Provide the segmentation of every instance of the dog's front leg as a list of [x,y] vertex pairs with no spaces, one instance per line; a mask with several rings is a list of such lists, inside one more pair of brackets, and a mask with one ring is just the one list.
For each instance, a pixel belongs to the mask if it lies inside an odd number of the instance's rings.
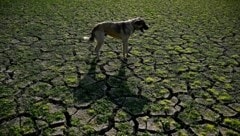
[[128,38],[127,38],[123,40],[123,58],[126,59],[128,55]]

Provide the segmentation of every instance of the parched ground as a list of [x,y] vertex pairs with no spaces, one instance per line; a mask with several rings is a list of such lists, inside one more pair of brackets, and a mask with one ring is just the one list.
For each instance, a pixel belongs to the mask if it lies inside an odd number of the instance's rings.
[[[1,0],[0,5],[0,130],[0,136],[35,135],[53,135],[57,136],[64,135],[76,136],[87,135],[145,135],[181,135],[234,136],[240,135],[240,1],[236,0],[133,0],[126,1],[110,0],[101,1],[91,0],[17,0]],[[121,42],[108,37],[101,53],[100,61],[96,61],[96,57],[92,53],[95,43],[88,43],[82,40],[82,36],[88,36],[94,24],[107,20],[124,20],[141,15],[149,23],[150,29],[143,34],[137,32],[131,38],[130,42],[132,49],[129,54],[128,61],[122,61]]]

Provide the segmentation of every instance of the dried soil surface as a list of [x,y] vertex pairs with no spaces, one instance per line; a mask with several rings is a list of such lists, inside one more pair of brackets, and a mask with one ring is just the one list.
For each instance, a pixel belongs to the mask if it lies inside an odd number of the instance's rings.
[[[0,5],[0,122],[0,135],[53,135],[57,136],[64,135],[144,135],[171,135],[175,136],[182,135],[232,135],[240,135],[240,13],[240,1],[234,0],[225,1],[213,0],[168,0],[148,0],[114,1],[56,0],[23,0],[19,1],[1,0]],[[122,59],[122,52],[121,41],[108,37],[101,51],[100,61],[96,61],[96,57],[92,52],[96,43],[88,43],[82,40],[82,36],[87,36],[96,23],[108,20],[118,21],[139,16],[143,17],[151,28],[144,33],[136,32],[129,41],[131,48],[127,62]]]

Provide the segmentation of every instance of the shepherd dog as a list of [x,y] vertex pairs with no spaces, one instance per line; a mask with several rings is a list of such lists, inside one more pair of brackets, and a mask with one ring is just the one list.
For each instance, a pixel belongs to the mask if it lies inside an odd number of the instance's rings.
[[143,18],[138,17],[136,18],[130,19],[125,21],[111,22],[110,21],[104,22],[99,23],[95,25],[91,32],[90,38],[88,37],[83,37],[84,39],[89,41],[90,42],[94,42],[94,38],[97,42],[96,47],[95,46],[95,50],[97,57],[97,59],[99,59],[100,53],[100,49],[104,43],[104,40],[107,35],[112,36],[110,37],[116,38],[122,40],[123,46],[122,50],[123,52],[123,58],[126,59],[128,55],[128,45],[129,45],[128,41],[131,35],[137,30],[141,31],[143,34],[144,30],[149,30],[149,26],[148,26]]

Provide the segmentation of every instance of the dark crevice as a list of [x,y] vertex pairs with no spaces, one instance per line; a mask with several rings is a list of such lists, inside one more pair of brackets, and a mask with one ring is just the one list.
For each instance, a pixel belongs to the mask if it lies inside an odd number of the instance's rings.
[[63,113],[65,117],[66,121],[66,124],[67,128],[70,127],[72,127],[71,120],[72,116],[65,110]]

